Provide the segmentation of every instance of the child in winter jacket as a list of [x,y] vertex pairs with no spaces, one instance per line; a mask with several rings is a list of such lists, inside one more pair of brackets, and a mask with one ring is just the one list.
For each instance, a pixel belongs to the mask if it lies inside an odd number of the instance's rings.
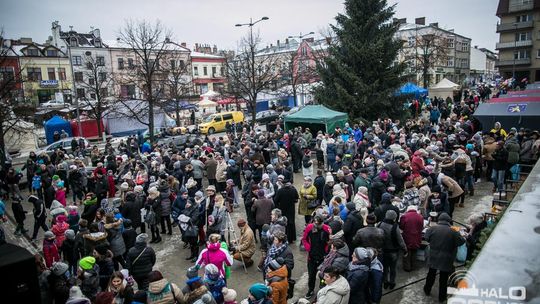
[[57,245],[59,249],[62,245],[62,244],[65,239],[65,233],[69,228],[69,224],[66,222],[67,220],[66,216],[62,214],[63,215],[58,215],[56,219],[56,223],[52,226],[51,230],[54,234],[56,239],[56,245]]
[[271,261],[268,266],[266,278],[267,284],[269,286],[272,288],[272,303],[277,304],[287,304],[287,294],[289,286],[288,279],[288,272],[287,268],[284,264],[284,259],[280,257],[276,259]]
[[41,199],[43,199],[42,185],[41,179],[41,175],[40,177],[39,172],[35,171],[34,176],[32,178],[32,185],[31,183],[32,192],[36,192],[38,197]]
[[71,275],[74,276],[76,275],[77,267],[77,262],[79,258],[76,253],[75,244],[75,231],[69,229],[64,232],[65,238],[60,248],[64,262],[68,264],[69,268],[68,268]]
[[71,205],[73,206],[68,206],[68,213],[67,222],[69,225],[69,229],[72,229],[75,233],[76,234],[77,233],[79,229],[79,225],[80,215],[79,215],[77,206],[75,206]]
[[64,186],[64,181],[60,181],[57,183],[57,187],[55,195],[55,199],[59,202],[60,202],[63,207],[66,207],[66,190]]
[[60,259],[59,250],[55,241],[55,236],[53,232],[52,231],[48,231],[44,233],[43,246],[43,252],[47,268],[50,268],[56,262],[60,261]]
[[216,266],[212,264],[205,265],[204,283],[210,292],[217,303],[224,303],[224,297],[222,291],[224,287],[226,287],[225,281],[221,275],[219,270]]

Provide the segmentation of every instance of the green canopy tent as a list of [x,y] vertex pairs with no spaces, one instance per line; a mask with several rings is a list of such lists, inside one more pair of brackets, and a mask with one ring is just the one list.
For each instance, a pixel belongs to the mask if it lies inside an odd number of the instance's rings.
[[320,130],[324,132],[330,132],[334,130],[336,126],[343,127],[348,120],[348,114],[332,110],[322,105],[307,105],[297,112],[285,117],[284,122],[285,132],[298,126],[309,128],[312,133],[315,133]]

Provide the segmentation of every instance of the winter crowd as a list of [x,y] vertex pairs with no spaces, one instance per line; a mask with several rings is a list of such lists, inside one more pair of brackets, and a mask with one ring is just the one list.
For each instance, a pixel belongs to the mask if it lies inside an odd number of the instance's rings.
[[[307,254],[308,290],[300,303],[379,303],[384,289],[395,289],[398,260],[402,259],[403,271],[414,271],[418,255],[429,245],[427,260],[428,272],[423,292],[429,295],[438,273],[439,277],[438,299],[445,301],[448,276],[453,272],[458,248],[466,245],[468,258],[476,248],[480,232],[487,225],[483,214],[471,214],[466,229],[455,229],[452,219],[454,210],[464,206],[466,195],[473,196],[476,181],[491,181],[495,192],[504,193],[505,180],[520,172],[519,164],[533,164],[538,157],[540,139],[539,132],[498,124],[482,129],[469,117],[478,103],[476,96],[465,96],[465,101],[455,103],[437,99],[412,106],[414,117],[403,123],[388,118],[369,125],[349,124],[326,133],[299,127],[285,132],[278,127],[273,133],[245,129],[220,137],[204,138],[202,145],[179,150],[173,146],[161,146],[130,137],[115,147],[109,142],[103,150],[72,141],[72,155],[60,149],[51,154],[30,155],[24,167],[28,181],[28,200],[33,206],[33,231],[25,230],[26,212],[21,203],[23,196],[19,184],[22,174],[11,168],[1,173],[4,201],[10,203],[17,226],[15,235],[28,235],[36,244],[40,229],[44,230],[41,255],[36,256],[43,303],[237,303],[236,292],[227,285],[233,262],[261,272],[261,281],[251,286],[245,304],[284,304],[293,296],[295,259],[291,247],[297,244]],[[187,270],[184,287],[171,283],[156,267],[156,253],[150,244],[172,242],[171,234],[179,234],[193,266]],[[4,220],[6,205],[2,201],[0,211]],[[304,180],[295,187],[294,179],[302,176]],[[296,215],[303,216],[303,223],[295,223]],[[239,213],[234,225],[230,213]]]

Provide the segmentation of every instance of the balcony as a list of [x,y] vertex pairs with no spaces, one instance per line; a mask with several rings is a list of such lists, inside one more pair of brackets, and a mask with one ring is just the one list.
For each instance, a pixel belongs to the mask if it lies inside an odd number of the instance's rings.
[[[508,8],[508,12],[511,13],[525,11],[531,10],[534,8],[534,4],[532,0],[531,1],[524,3],[512,3],[512,1],[511,0]],[[522,2],[520,1],[515,1],[518,2]]]
[[507,60],[502,60],[496,61],[495,66],[496,67],[509,66],[513,66],[515,63],[515,66],[526,65],[530,65],[531,63],[531,59],[529,58],[521,58],[523,59]]
[[497,30],[498,34],[500,32],[518,30],[531,28],[535,25],[534,24],[532,20],[528,21],[516,23],[510,23],[498,24],[497,26]]
[[524,41],[506,42],[500,42],[496,44],[496,49],[500,50],[501,49],[513,48],[528,47],[532,47],[533,43],[532,40],[522,40]]

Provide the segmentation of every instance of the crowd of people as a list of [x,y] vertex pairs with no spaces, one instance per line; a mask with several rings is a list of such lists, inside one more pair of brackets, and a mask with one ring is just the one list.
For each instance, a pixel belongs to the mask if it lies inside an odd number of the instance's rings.
[[[416,269],[417,252],[429,244],[428,273],[423,292],[429,295],[438,272],[439,276],[438,300],[445,301],[447,277],[452,273],[458,248],[466,243],[469,258],[476,247],[480,231],[487,225],[483,214],[472,214],[467,227],[458,232],[452,224],[453,211],[464,206],[466,194],[473,197],[476,181],[492,181],[494,192],[504,193],[506,177],[520,171],[519,164],[535,162],[539,155],[540,133],[526,129],[505,128],[499,123],[483,130],[469,117],[478,103],[476,96],[465,96],[465,101],[456,103],[435,99],[414,109],[415,117],[402,124],[399,120],[381,119],[371,125],[349,124],[326,133],[299,127],[285,132],[279,127],[273,132],[242,129],[220,137],[204,138],[203,144],[182,150],[129,138],[115,147],[109,143],[103,148],[77,146],[76,156],[59,149],[51,155],[31,153],[24,167],[28,181],[28,200],[33,206],[33,231],[25,230],[26,218],[21,202],[24,198],[19,185],[22,174],[12,168],[2,172],[4,200],[10,200],[17,226],[16,235],[27,234],[36,243],[40,229],[44,231],[41,255],[36,256],[43,303],[237,303],[235,287],[228,284],[233,263],[241,263],[243,268],[260,270],[262,280],[250,287],[246,304],[284,304],[293,296],[295,259],[291,247],[297,244],[307,254],[308,290],[299,302],[316,303],[379,303],[384,289],[395,289],[398,260],[402,258],[403,271],[409,272]],[[189,254],[184,258],[194,265],[188,269],[184,287],[171,283],[156,267],[156,254],[151,244],[171,241],[170,234],[179,234]],[[239,213],[233,226],[230,214]],[[229,237],[233,229],[239,232],[237,237]],[[303,222],[296,223],[296,215],[303,216]],[[4,214],[5,206],[2,202],[0,210]]]

